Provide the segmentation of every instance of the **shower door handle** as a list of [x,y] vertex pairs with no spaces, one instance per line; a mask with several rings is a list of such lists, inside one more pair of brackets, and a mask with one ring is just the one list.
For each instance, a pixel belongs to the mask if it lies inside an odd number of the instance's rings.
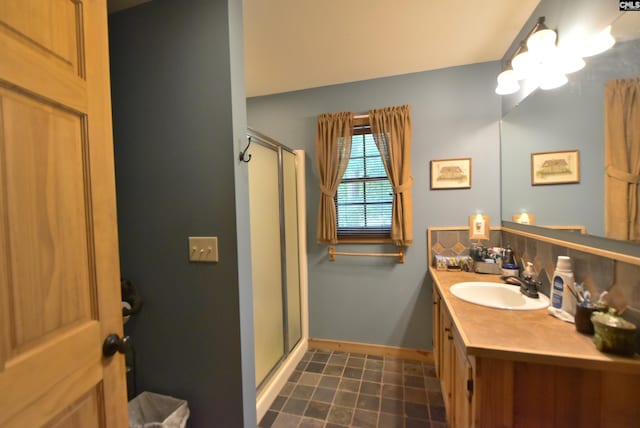
[[128,335],[121,338],[116,334],[112,333],[107,336],[103,344],[102,352],[104,357],[109,357],[113,356],[117,352],[123,354],[127,351],[128,347],[128,343],[130,339]]

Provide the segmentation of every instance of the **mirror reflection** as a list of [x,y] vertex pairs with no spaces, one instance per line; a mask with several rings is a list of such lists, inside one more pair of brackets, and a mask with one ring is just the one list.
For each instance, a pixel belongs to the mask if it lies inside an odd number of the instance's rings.
[[[587,59],[586,68],[569,76],[569,83],[560,88],[547,91],[538,90],[530,95],[504,117],[501,124],[502,220],[513,221],[513,216],[525,213],[532,214],[536,225],[584,225],[588,234],[605,236],[605,206],[604,88],[606,81],[640,76],[640,41],[637,34],[625,33],[622,25],[614,26],[612,32],[618,41],[614,47],[605,53]],[[574,152],[579,151],[579,179],[577,183],[563,184],[541,184],[532,173],[532,154],[543,154],[549,152]],[[636,33],[640,25],[640,14],[632,17],[636,22],[631,27]],[[535,158],[543,159],[554,156],[536,155]]]

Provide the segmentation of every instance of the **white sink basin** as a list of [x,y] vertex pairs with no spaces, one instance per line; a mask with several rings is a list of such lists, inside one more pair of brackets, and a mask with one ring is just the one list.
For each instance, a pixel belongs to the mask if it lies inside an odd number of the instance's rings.
[[489,282],[462,282],[454,285],[450,288],[450,292],[459,299],[472,303],[489,307],[501,309],[518,310],[531,310],[542,309],[548,307],[550,303],[548,298],[540,292],[538,299],[530,298],[522,294],[518,286]]

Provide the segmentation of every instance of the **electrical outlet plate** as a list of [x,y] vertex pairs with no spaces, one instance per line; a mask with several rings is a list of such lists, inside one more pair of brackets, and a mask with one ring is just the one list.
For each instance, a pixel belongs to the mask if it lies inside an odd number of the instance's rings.
[[214,263],[219,261],[218,256],[218,243],[217,237],[188,237],[189,245],[189,261],[194,262],[205,262]]

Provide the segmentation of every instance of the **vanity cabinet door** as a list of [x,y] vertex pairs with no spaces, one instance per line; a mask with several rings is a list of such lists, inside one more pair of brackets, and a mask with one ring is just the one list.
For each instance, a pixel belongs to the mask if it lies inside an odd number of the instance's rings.
[[473,387],[472,368],[468,360],[466,355],[454,338],[452,349],[453,372],[452,399],[452,408],[451,417],[449,417],[450,423],[452,428],[468,428],[472,426],[471,421],[471,413],[473,393]]
[[451,421],[452,409],[452,400],[453,390],[452,386],[453,380],[453,370],[454,366],[453,351],[454,344],[453,340],[452,321],[450,316],[445,306],[441,304],[440,313],[440,321],[442,329],[442,348],[441,359],[440,380],[443,397],[447,414]]
[[433,310],[432,314],[433,324],[432,340],[434,361],[437,376],[440,377],[441,373],[442,351],[443,345],[442,347],[443,333],[441,323],[441,297],[434,287],[433,294]]

